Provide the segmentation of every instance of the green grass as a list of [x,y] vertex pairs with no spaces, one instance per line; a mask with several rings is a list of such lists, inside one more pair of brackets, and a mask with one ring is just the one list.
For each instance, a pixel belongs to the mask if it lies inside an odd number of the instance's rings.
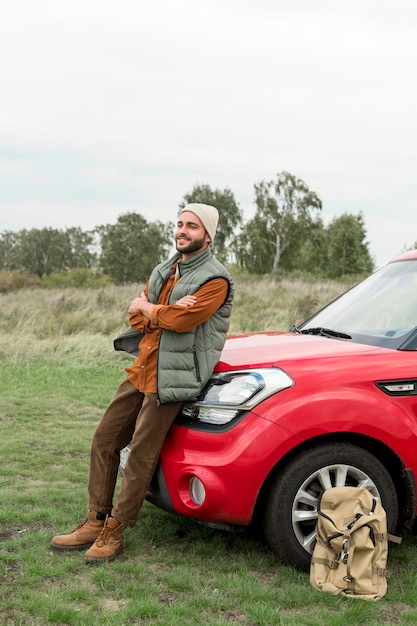
[[[132,289],[123,288],[124,308],[110,287],[109,292],[52,294],[37,290],[0,297],[2,306],[0,372],[0,622],[1,626],[88,625],[217,626],[324,626],[417,624],[417,540],[412,535],[404,535],[403,544],[390,546],[389,567],[393,574],[385,597],[377,603],[334,597],[311,588],[308,575],[285,565],[270,550],[260,535],[252,528],[236,534],[205,528],[190,520],[169,515],[145,503],[136,526],[125,532],[126,551],[113,563],[87,567],[80,552],[59,553],[48,546],[53,534],[70,531],[85,515],[87,503],[86,487],[90,444],[94,428],[124,373],[123,368],[131,359],[112,350],[112,338],[123,326],[123,317]],[[280,329],[290,326],[294,311],[312,306],[312,299],[326,299],[335,285],[297,285],[296,291],[288,284],[259,283],[240,286],[233,331],[256,330],[268,326]],[[76,333],[66,334],[65,318],[79,306],[85,313]],[[256,305],[254,313],[243,314],[247,300]],[[48,331],[48,318],[53,320]]]
[[87,567],[80,552],[58,553],[48,546],[54,533],[70,530],[85,514],[89,444],[95,425],[124,372],[119,362],[102,366],[65,364],[42,360],[25,363],[2,359],[0,363],[0,447],[2,462],[0,485],[0,576],[1,580],[0,623],[6,625],[96,625],[149,624],[161,626],[194,624],[215,626],[235,624],[246,626],[301,625],[390,624],[417,624],[417,548],[415,538],[406,536],[401,546],[391,548],[389,565],[394,574],[389,583],[387,596],[377,604],[333,597],[313,590],[307,575],[285,565],[274,555],[256,532],[228,533],[205,528],[191,521],[166,514],[146,503],[135,528],[125,531],[127,548],[115,563]]

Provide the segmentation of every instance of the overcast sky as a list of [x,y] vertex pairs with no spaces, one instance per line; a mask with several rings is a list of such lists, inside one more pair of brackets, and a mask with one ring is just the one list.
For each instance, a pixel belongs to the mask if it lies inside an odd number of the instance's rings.
[[275,178],[283,169],[300,178],[322,198],[325,224],[345,212],[364,215],[371,253],[379,266],[417,239],[417,5],[415,0],[138,0],[2,0],[0,28],[0,231],[50,227],[63,228],[78,226],[84,230],[115,222],[121,214],[135,210],[149,220],[174,221],[181,198],[197,184],[207,184],[214,189],[230,188],[248,220],[254,214],[254,183]]

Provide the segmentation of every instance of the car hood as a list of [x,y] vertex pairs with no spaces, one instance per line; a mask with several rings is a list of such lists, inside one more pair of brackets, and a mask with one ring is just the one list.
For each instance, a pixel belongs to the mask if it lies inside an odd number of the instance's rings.
[[230,370],[260,367],[276,367],[287,368],[296,362],[322,359],[329,360],[344,358],[354,358],[360,355],[385,352],[392,355],[395,351],[373,346],[356,343],[350,341],[286,332],[264,332],[233,335],[228,337],[215,371],[226,371]]

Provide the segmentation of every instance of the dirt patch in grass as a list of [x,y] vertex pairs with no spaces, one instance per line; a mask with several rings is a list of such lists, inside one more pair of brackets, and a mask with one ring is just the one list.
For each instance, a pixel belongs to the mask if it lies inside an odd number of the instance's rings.
[[104,600],[103,598],[102,604],[103,608],[107,611],[119,611],[123,610],[126,606],[127,604],[126,600],[117,600],[109,598],[105,598]]

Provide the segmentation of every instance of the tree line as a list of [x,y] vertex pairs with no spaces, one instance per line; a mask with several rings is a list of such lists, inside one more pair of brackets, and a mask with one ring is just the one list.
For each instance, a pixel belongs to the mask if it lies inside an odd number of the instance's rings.
[[[179,209],[192,202],[200,202],[216,206],[219,211],[219,224],[213,250],[217,257],[228,265],[232,264],[251,274],[263,275],[297,271],[327,278],[367,274],[374,270],[374,262],[369,252],[363,215],[342,214],[325,227],[321,216],[322,202],[317,193],[309,189],[305,182],[284,170],[273,180],[260,182],[254,186],[255,216],[245,223],[242,212],[231,189],[213,189],[208,185],[197,185],[179,202]],[[23,230],[17,232],[7,231],[0,232],[0,269],[9,272],[18,272],[43,277],[82,269],[100,271],[117,284],[145,281],[154,265],[166,257],[173,248],[174,223],[150,222],[137,212],[129,212],[119,216],[115,224],[101,225],[92,230],[84,231],[77,226],[63,230],[51,228]]]

